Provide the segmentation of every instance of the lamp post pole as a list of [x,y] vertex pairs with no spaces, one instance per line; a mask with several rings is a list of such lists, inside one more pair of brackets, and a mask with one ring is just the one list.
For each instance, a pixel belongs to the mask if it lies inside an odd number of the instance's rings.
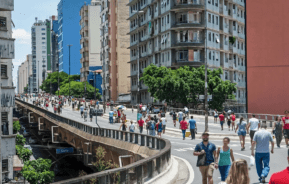
[[94,95],[94,100],[96,100],[96,70],[94,73],[94,86],[95,90]]
[[[206,34],[207,26],[207,15],[205,14],[205,23],[206,21],[205,26],[205,85],[204,96],[205,100],[204,104],[205,114],[205,132],[209,131],[208,128],[208,99],[207,101],[208,94],[206,93],[208,93],[207,89],[208,91],[207,76],[207,36],[206,38],[207,32]],[[205,11],[206,13],[206,4],[205,6]]]
[[39,87],[40,83],[39,85],[40,77],[40,73],[39,60],[38,63],[38,95],[39,93]]
[[68,45],[69,49],[69,99],[70,97],[70,49],[72,45]]

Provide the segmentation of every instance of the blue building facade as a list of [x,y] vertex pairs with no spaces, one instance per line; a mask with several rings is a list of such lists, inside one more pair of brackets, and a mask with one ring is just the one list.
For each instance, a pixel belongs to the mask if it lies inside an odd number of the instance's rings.
[[[96,74],[95,77],[93,72],[89,72],[89,74],[87,78],[88,83],[99,89],[99,93],[102,95],[102,87],[101,89],[102,81],[102,77],[100,73],[100,75]],[[100,66],[90,66],[89,69],[90,71],[101,70],[102,70],[102,67]]]
[[61,0],[58,5],[58,21],[59,25],[58,32],[58,40],[59,62],[59,70],[65,72],[69,75],[69,49],[68,45],[72,45],[70,49],[70,74],[72,75],[76,74],[80,74],[81,63],[80,62],[81,56],[80,52],[81,47],[80,42],[81,37],[79,32],[80,28],[79,22],[81,18],[79,12],[84,3],[90,4],[91,0]]

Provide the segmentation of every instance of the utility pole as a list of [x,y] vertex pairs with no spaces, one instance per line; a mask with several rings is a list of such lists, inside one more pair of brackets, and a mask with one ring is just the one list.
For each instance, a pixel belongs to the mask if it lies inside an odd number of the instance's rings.
[[40,77],[40,73],[39,60],[38,63],[38,95],[39,93],[39,89],[40,83],[39,85]]
[[207,88],[208,88],[207,79],[207,35],[206,37],[207,33],[207,17],[206,12],[207,14],[206,9],[207,1],[205,1],[205,9],[204,13],[205,12],[204,16],[205,22],[205,89],[204,93],[205,93],[204,95],[205,99],[204,97],[205,102],[204,102],[205,118],[205,132],[209,131],[208,128],[208,105],[207,98],[208,100],[207,96],[208,98],[207,91],[208,93]]
[[70,49],[72,45],[68,45],[69,49],[69,99],[70,97]]
[[[96,71],[94,71],[94,86],[95,90],[94,95],[94,100],[96,101]],[[96,103],[97,102],[95,102],[95,103]]]

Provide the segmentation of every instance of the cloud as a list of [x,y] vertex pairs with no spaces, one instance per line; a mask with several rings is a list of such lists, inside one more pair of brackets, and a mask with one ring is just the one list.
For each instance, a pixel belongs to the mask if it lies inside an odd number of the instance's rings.
[[31,34],[24,29],[13,29],[13,32],[12,37],[16,39],[16,43],[17,42],[20,44],[26,44],[30,45],[31,43]]

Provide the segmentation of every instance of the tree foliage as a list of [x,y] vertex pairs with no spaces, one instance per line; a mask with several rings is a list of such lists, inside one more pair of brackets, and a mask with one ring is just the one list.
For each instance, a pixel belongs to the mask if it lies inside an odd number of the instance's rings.
[[17,134],[16,139],[16,145],[24,146],[23,145],[25,144],[26,140],[27,139],[23,137],[25,136]]
[[55,175],[53,171],[50,171],[50,168],[52,164],[50,159],[46,159],[40,158],[39,159],[25,162],[21,172],[23,176],[26,180],[32,184],[48,184],[53,182]]
[[33,153],[32,152],[32,151],[27,148],[25,148],[21,145],[17,145],[15,146],[16,148],[16,153],[20,159],[24,162],[29,161],[30,158]]
[[[148,90],[154,98],[161,101],[165,101],[171,103],[181,103],[185,105],[190,103],[197,105],[201,102],[198,99],[198,95],[203,95],[205,86],[205,67],[203,66],[196,68],[186,66],[173,70],[164,66],[160,67],[151,64],[144,70],[143,77],[140,78],[148,88]],[[236,90],[235,84],[230,81],[223,81],[220,76],[224,73],[221,67],[220,69],[208,70],[207,74],[208,82],[208,94],[213,95],[213,99],[209,103],[209,108],[214,109],[222,110],[222,106],[226,99],[227,98],[233,98],[233,94]]]
[[[85,94],[85,97],[89,99],[93,99],[94,98],[95,88],[87,82],[80,82],[74,81],[72,82],[70,82],[70,96],[79,97],[83,97]],[[61,87],[60,91],[60,95],[69,95],[69,83],[67,83]],[[96,97],[97,99],[101,99],[101,96],[99,92],[99,89],[96,88]],[[86,83],[86,94],[85,91],[85,83]]]
[[21,127],[19,121],[13,121],[13,131],[17,133],[18,132],[19,132]]

